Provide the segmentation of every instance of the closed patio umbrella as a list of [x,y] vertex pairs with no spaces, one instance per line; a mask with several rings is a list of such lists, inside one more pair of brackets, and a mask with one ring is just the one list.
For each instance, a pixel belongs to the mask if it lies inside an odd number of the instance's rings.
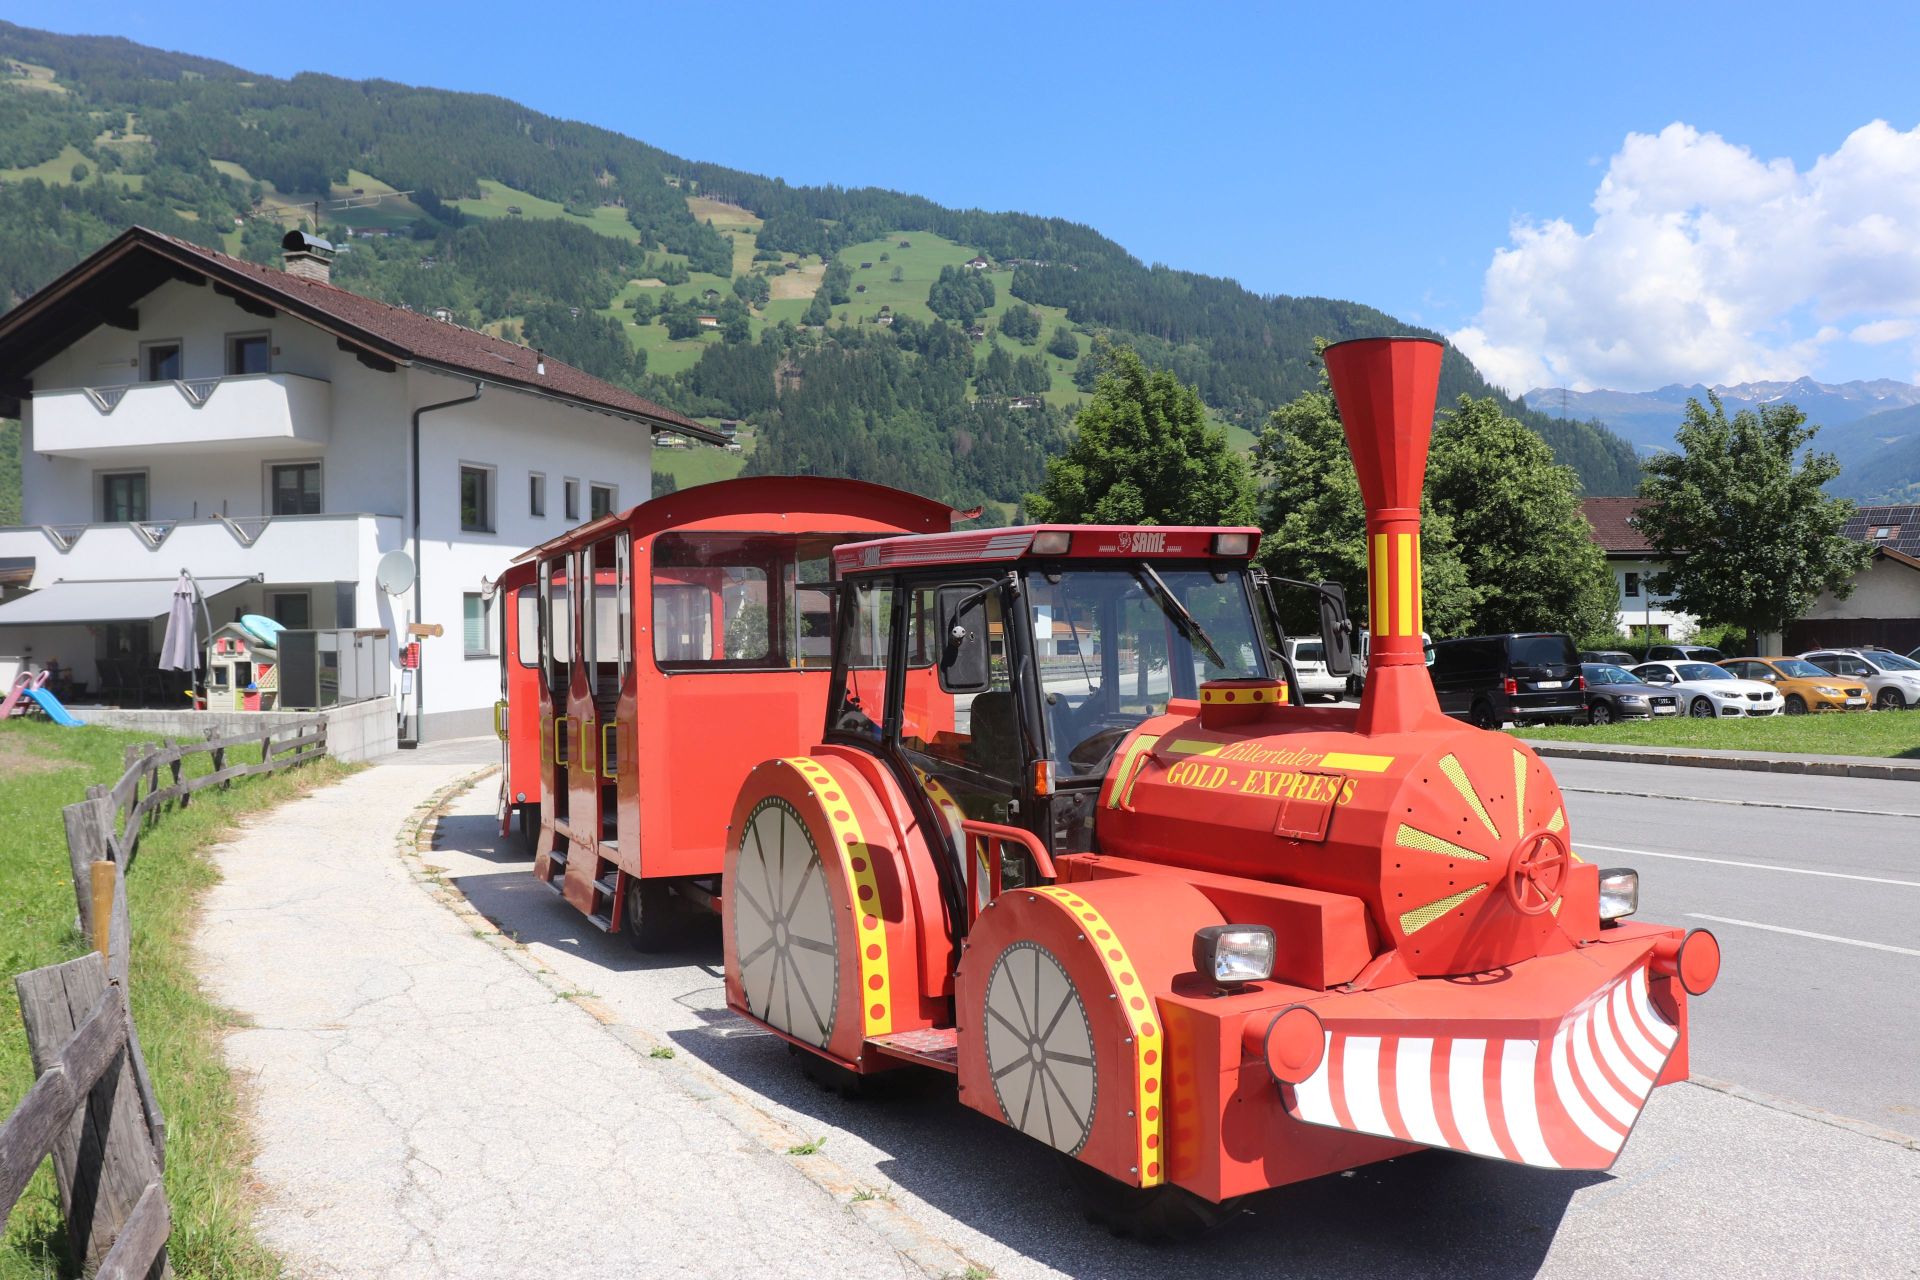
[[174,590],[158,665],[161,670],[193,671],[199,664],[193,613],[196,591],[191,575],[183,568]]

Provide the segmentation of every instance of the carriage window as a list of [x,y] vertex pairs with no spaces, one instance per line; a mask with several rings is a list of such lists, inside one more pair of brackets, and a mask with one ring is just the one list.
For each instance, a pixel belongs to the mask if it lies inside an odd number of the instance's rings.
[[538,666],[538,629],[537,596],[533,588],[520,588],[514,595],[518,630],[516,644],[519,661],[523,667],[532,668]]
[[831,664],[833,605],[831,549],[854,535],[721,533],[713,534],[663,534],[653,542],[652,567],[655,660],[662,669],[805,670],[827,671]]

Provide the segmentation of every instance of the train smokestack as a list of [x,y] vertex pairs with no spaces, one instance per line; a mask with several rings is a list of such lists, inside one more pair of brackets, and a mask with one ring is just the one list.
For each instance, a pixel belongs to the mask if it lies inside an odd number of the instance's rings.
[[1418,338],[1369,338],[1332,344],[1323,353],[1367,511],[1370,649],[1366,682],[1356,729],[1365,734],[1408,732],[1440,714],[1430,679],[1424,668],[1420,542],[1420,506],[1444,345],[1437,340]]

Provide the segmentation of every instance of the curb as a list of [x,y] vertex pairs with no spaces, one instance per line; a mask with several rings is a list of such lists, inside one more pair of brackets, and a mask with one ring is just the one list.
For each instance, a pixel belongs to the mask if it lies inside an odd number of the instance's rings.
[[1835,1127],[1873,1140],[1885,1142],[1911,1150],[1920,1151],[1920,1139],[1885,1127],[1839,1115],[1832,1112],[1717,1078],[1692,1075],[1686,1082],[1691,1084],[1790,1115]]
[[557,997],[578,1006],[635,1055],[639,1068],[661,1072],[686,1098],[719,1114],[748,1139],[795,1170],[875,1233],[930,1280],[959,1280],[963,1277],[991,1275],[871,1186],[860,1181],[831,1158],[817,1152],[798,1158],[791,1151],[814,1138],[757,1106],[734,1090],[730,1081],[689,1057],[654,1058],[653,1049],[674,1047],[664,1039],[625,1022],[600,999],[577,989],[533,956],[525,946],[503,932],[438,873],[427,868],[423,855],[433,852],[439,820],[455,799],[500,769],[490,764],[443,787],[415,808],[397,832],[396,850],[414,883],[453,914],[473,935],[518,965]]
[[1762,755],[1712,755],[1673,750],[1572,744],[1561,741],[1520,739],[1542,758],[1565,758],[1740,771],[1891,780],[1920,781],[1920,764],[1864,759],[1858,761],[1831,757],[1778,757]]

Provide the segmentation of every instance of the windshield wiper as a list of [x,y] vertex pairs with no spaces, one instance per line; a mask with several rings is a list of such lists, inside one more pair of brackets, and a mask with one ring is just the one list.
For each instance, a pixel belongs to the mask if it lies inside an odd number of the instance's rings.
[[1149,564],[1142,563],[1134,566],[1134,574],[1137,580],[1154,592],[1164,613],[1171,619],[1190,642],[1198,645],[1215,667],[1226,670],[1228,664],[1204,629],[1174,594],[1161,577]]

